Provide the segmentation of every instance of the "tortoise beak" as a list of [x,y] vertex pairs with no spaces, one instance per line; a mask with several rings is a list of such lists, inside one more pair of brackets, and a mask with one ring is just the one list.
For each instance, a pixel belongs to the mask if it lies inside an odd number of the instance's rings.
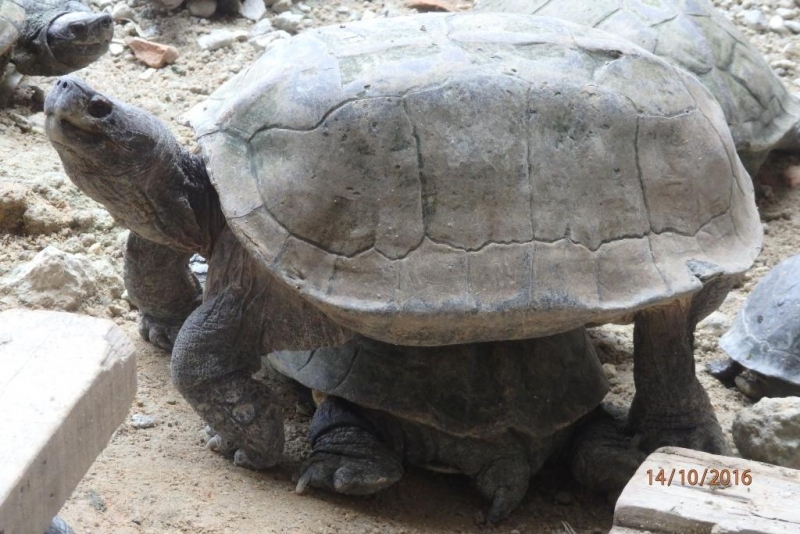
[[67,118],[77,111],[80,106],[92,96],[95,92],[90,86],[78,78],[73,76],[62,76],[55,83],[45,100],[44,111],[47,116],[54,116],[59,119]]

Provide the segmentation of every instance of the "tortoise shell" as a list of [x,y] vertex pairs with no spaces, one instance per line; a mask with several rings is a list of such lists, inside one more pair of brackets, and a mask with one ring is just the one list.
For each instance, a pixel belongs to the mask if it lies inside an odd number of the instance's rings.
[[299,352],[283,351],[270,354],[268,360],[275,369],[308,387],[346,399],[360,406],[385,411],[397,417],[459,436],[483,438],[513,430],[534,437],[547,437],[568,426],[599,405],[608,390],[608,384],[600,363],[584,329],[580,328],[561,334],[535,339],[437,347],[400,347],[358,336],[340,347]]
[[745,367],[760,374],[800,386],[800,254],[782,262],[770,271],[756,286],[735,319],[731,329],[720,338],[719,345],[731,358]]
[[521,0],[481,0],[474,10],[546,15],[601,29],[630,40],[645,49],[693,73],[710,90],[722,107],[738,151],[745,161],[755,163],[747,169],[754,172],[768,152],[796,127],[800,114],[800,104],[789,92],[760,54],[728,19],[706,0]]
[[20,31],[25,18],[25,10],[20,1],[16,0],[0,0],[0,78],[3,74],[3,71],[8,61],[12,47],[19,37]]
[[562,332],[587,324],[617,320],[637,310],[690,295],[703,287],[696,266],[726,274],[744,272],[759,252],[762,235],[750,180],[739,160],[719,104],[694,77],[619,37],[552,18],[488,13],[422,15],[369,21],[305,32],[259,58],[191,112],[190,117],[229,225],[241,243],[276,277],[342,325],[374,339],[405,345],[437,345],[536,337]]

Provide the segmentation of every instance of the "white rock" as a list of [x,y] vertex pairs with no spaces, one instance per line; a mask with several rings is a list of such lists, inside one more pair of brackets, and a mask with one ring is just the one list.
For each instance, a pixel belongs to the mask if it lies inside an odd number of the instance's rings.
[[197,39],[198,46],[203,50],[211,51],[230,46],[236,41],[236,35],[231,31],[224,29],[216,29],[207,34],[202,36]]
[[244,0],[241,5],[240,10],[240,14],[244,17],[254,21],[259,21],[263,18],[267,11],[264,0]]
[[720,312],[715,311],[698,323],[697,328],[700,329],[705,330],[715,335],[720,335],[727,331],[731,327],[732,321],[727,316]]
[[776,14],[785,20],[788,20],[796,18],[798,11],[797,9],[778,8],[776,10]]
[[769,24],[765,16],[761,10],[755,9],[742,11],[742,16],[743,22],[747,27],[757,31],[763,31],[767,29]]
[[125,46],[122,44],[114,42],[112,42],[109,46],[109,53],[113,56],[118,56],[124,53],[125,51]]
[[273,26],[277,29],[292,33],[296,32],[300,23],[303,19],[303,15],[290,12],[284,12],[272,19]]
[[72,220],[70,215],[44,202],[32,202],[27,208],[23,216],[26,233],[33,235],[43,235],[55,233],[69,226]]
[[792,32],[796,34],[800,33],[800,22],[792,20],[786,20],[785,23],[786,27]]
[[263,35],[251,38],[250,43],[257,51],[268,51],[278,44],[283,42],[291,37],[290,34],[282,30],[278,30],[265,35]]
[[9,295],[25,305],[59,310],[72,311],[78,310],[83,303],[92,297],[106,304],[121,296],[124,282],[105,259],[90,260],[85,257],[66,253],[52,246],[48,246],[34,257],[31,261],[18,266],[0,280],[0,295]]
[[789,60],[785,59],[781,59],[771,63],[770,65],[773,69],[792,70],[796,69],[797,65],[794,61]]
[[800,470],[800,397],[787,397],[785,398],[764,398],[752,406],[739,412],[734,421],[732,431],[734,441],[742,457]]
[[121,3],[114,6],[112,10],[112,18],[114,21],[129,20],[136,20],[136,12],[130,7],[126,3]]
[[270,33],[274,30],[272,23],[269,19],[265,18],[256,23],[250,30],[250,37],[256,37],[261,36]]
[[135,413],[131,417],[132,426],[139,429],[145,429],[154,427],[156,422],[154,417],[139,413]]
[[787,33],[790,31],[786,26],[783,18],[778,15],[775,15],[769,19],[768,25],[769,29],[777,33]]

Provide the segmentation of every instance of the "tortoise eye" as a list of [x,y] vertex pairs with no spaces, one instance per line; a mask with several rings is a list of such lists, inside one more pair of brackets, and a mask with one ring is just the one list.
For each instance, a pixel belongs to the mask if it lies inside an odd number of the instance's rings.
[[103,118],[110,114],[112,110],[112,104],[108,100],[98,95],[94,95],[88,103],[87,110],[92,117],[99,118]]

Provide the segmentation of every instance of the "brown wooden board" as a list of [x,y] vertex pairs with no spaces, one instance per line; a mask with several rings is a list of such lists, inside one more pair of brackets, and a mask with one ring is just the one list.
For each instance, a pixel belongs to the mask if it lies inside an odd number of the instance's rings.
[[[629,534],[639,532],[692,534],[697,533],[730,534],[795,534],[800,532],[800,471],[743,459],[715,455],[681,448],[665,447],[651,454],[622,492],[615,509],[613,534]],[[731,481],[728,486],[710,484],[716,472],[728,472]],[[663,468],[664,483],[656,479]],[[693,469],[697,476],[689,475]]]

